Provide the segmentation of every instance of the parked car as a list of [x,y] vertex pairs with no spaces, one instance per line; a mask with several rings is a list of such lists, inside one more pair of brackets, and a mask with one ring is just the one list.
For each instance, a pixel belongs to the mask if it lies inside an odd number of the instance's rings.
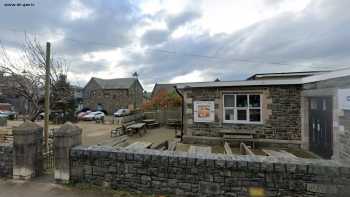
[[85,112],[81,112],[77,115],[77,119],[79,120],[83,120],[83,117],[89,114],[90,112],[91,114],[91,111],[87,111]]
[[127,109],[120,109],[116,111],[113,115],[113,116],[118,117],[120,117],[125,116],[130,114],[130,111]]
[[0,114],[0,118],[8,118],[8,116],[4,114]]
[[82,118],[82,120],[97,120],[101,119],[105,117],[105,114],[104,113],[100,111],[95,111],[97,112],[91,112],[86,115],[85,114]]
[[10,119],[16,119],[17,113],[13,111],[0,111],[0,114],[5,115]]
[[77,115],[81,113],[82,112],[91,112],[91,109],[86,107],[83,108],[75,113],[77,114]]

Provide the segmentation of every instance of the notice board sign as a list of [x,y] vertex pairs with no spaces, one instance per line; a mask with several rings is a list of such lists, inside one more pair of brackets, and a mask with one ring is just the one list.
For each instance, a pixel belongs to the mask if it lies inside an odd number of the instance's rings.
[[194,122],[214,122],[215,118],[215,108],[214,101],[194,101],[193,106],[194,104]]
[[338,89],[337,94],[338,99],[338,103],[339,109],[346,110],[350,110],[350,89]]

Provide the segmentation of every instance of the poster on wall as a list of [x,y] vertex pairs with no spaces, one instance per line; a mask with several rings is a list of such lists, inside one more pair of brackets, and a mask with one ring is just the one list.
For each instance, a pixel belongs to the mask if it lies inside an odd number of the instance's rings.
[[215,110],[214,101],[194,101],[193,106],[194,104],[194,122],[214,122],[215,118]]
[[338,99],[338,101],[339,109],[346,110],[350,110],[350,89],[338,89],[337,95]]

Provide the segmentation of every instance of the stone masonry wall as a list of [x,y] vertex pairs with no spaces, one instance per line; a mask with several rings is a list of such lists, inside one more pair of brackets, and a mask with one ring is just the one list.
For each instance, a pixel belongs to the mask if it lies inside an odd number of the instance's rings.
[[340,117],[339,118],[340,126],[341,124],[343,128],[343,132],[339,132],[339,140],[338,144],[340,147],[338,151],[339,151],[339,160],[345,163],[350,164],[350,111],[346,110],[345,112],[344,110],[344,115]]
[[12,177],[13,167],[13,148],[12,144],[0,144],[0,177]]
[[[301,90],[301,86],[291,85],[285,85],[281,86],[266,86],[248,87],[202,88],[184,89],[185,101],[185,121],[186,135],[219,137],[220,135],[219,131],[222,129],[243,130],[255,131],[257,133],[256,138],[265,139],[290,140],[301,140],[301,118],[300,113],[301,105],[301,98],[300,94]],[[253,93],[262,95],[262,124],[253,124],[223,123],[223,93]],[[197,100],[208,101],[214,101],[215,105],[215,122],[209,124],[209,129],[207,123],[197,123],[193,122],[193,102]]]
[[198,155],[185,152],[179,152],[161,151],[148,149],[140,150],[113,149],[99,146],[93,147],[79,146],[71,149],[71,171],[70,180],[74,183],[85,183],[138,192],[165,194],[175,194],[179,196],[215,196],[224,197],[233,196],[248,197],[253,190],[262,189],[266,192],[264,196],[296,196],[300,197],[325,196],[349,196],[350,176],[350,168],[328,160],[285,159],[260,156],[246,156],[215,154]]

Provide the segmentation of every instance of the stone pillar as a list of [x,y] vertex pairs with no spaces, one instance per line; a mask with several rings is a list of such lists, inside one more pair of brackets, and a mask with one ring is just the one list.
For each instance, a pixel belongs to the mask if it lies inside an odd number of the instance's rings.
[[0,117],[0,126],[3,127],[7,126],[7,117]]
[[22,179],[26,180],[40,175],[43,171],[43,161],[42,157],[43,141],[43,128],[34,123],[30,121],[26,121],[18,127],[14,128],[13,131],[14,143],[13,141],[14,152],[13,175],[13,179]]
[[56,182],[63,183],[67,183],[69,182],[70,174],[70,149],[73,147],[81,144],[81,139],[82,129],[76,126],[69,122],[68,122],[58,129],[59,130],[54,131],[54,156],[55,164],[54,177],[56,181]]

